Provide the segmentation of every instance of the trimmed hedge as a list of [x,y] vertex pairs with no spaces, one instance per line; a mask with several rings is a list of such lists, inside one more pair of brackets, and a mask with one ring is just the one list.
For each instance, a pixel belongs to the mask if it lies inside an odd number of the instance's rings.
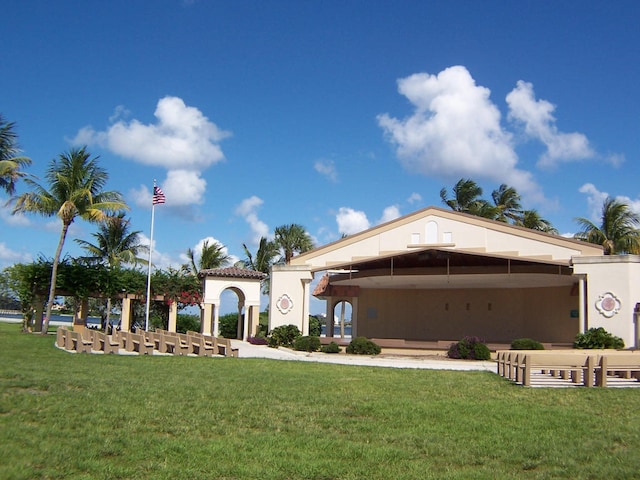
[[336,342],[333,341],[328,344],[321,347],[321,352],[326,353],[340,353],[342,349],[341,348]]
[[302,335],[297,326],[293,325],[283,325],[273,329],[270,333],[268,339],[268,345],[271,347],[276,348],[280,346],[287,347],[292,347],[295,340]]
[[320,346],[320,340],[318,336],[304,336],[296,338],[294,342],[293,347],[296,351],[301,351],[314,352],[319,350]]
[[463,339],[456,343],[452,343],[449,348],[447,354],[448,358],[459,359],[482,360],[489,360],[491,357],[491,353],[488,347],[478,337],[466,336]]
[[378,355],[381,351],[381,347],[374,342],[370,340],[365,337],[357,337],[352,339],[350,343],[346,348],[346,352],[351,354],[372,355]]
[[539,342],[535,340],[528,338],[521,338],[515,339],[511,342],[511,350],[545,350],[544,346]]

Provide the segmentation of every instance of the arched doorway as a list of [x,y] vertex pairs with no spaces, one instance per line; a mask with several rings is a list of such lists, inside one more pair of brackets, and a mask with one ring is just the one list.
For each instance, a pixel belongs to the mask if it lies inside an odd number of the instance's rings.
[[201,333],[219,335],[220,327],[219,323],[220,311],[223,299],[228,298],[229,291],[234,293],[238,300],[238,318],[236,338],[246,340],[249,336],[253,336],[258,328],[259,318],[261,283],[266,274],[252,270],[230,267],[231,268],[210,269],[201,271],[199,275],[203,282],[203,305],[201,323]]
[[352,337],[352,314],[353,310],[351,302],[345,299],[340,299],[335,302],[333,308],[333,318],[327,318],[327,333],[329,333],[330,328],[333,327],[333,333],[327,336],[337,337],[343,339]]

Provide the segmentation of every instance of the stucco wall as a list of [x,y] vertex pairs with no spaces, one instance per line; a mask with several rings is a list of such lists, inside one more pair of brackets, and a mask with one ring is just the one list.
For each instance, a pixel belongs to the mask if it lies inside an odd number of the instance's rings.
[[[602,327],[612,334],[620,337],[624,340],[627,347],[638,347],[638,334],[637,327],[634,321],[634,307],[640,300],[640,256],[634,255],[625,255],[623,256],[605,256],[574,259],[574,272],[579,274],[586,275],[587,295],[588,299],[587,306],[588,328]],[[614,311],[608,312],[598,309],[598,304],[601,298],[607,295],[611,295],[617,303]]]
[[357,334],[371,338],[403,338],[409,340],[457,340],[466,335],[476,335],[489,342],[510,342],[515,338],[528,337],[544,342],[571,343],[579,329],[579,320],[571,315],[578,310],[578,296],[571,294],[571,287],[515,289],[422,290],[361,289],[358,301]]

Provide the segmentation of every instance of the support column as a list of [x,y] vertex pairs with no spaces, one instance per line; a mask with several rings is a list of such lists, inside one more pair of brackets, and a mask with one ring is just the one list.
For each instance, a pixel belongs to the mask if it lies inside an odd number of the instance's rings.
[[214,313],[213,334],[215,337],[219,336],[219,305],[215,304],[213,305]]
[[205,303],[202,311],[201,326],[201,333],[208,335],[212,335],[212,323],[213,305],[211,304]]
[[131,298],[126,294],[122,299],[122,306],[120,320],[120,325],[121,331],[129,332],[130,328],[131,306]]
[[35,316],[34,320],[33,331],[38,332],[42,332],[43,321],[43,317],[45,309],[45,297],[41,295],[37,295],[35,299]]
[[[238,315],[236,324],[237,326],[236,339],[242,339],[244,334],[243,331],[243,327],[245,327],[245,325],[243,325],[242,310],[244,306],[243,302],[239,302],[238,305]],[[245,316],[245,322],[246,320],[246,314]]]
[[334,336],[334,329],[333,308],[334,310],[333,301],[333,297],[327,297],[326,302],[326,316],[325,323],[326,321],[325,333],[326,337],[333,338]]
[[176,301],[172,301],[169,305],[168,326],[168,331],[171,332],[176,332],[177,324],[177,303]]
[[584,276],[580,276],[578,280],[579,304],[579,333],[584,333],[588,328],[587,322],[585,305],[586,297],[586,284]]
[[73,322],[73,331],[80,332],[84,331],[87,325],[88,309],[88,298],[82,298],[79,308],[78,307],[74,313]]

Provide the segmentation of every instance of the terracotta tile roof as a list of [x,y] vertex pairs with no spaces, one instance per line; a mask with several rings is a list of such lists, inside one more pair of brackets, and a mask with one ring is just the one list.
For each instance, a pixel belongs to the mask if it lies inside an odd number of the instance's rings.
[[268,276],[266,274],[258,271],[248,269],[233,267],[228,267],[226,268],[208,269],[202,270],[199,274],[199,278],[210,277],[227,277],[263,280]]

